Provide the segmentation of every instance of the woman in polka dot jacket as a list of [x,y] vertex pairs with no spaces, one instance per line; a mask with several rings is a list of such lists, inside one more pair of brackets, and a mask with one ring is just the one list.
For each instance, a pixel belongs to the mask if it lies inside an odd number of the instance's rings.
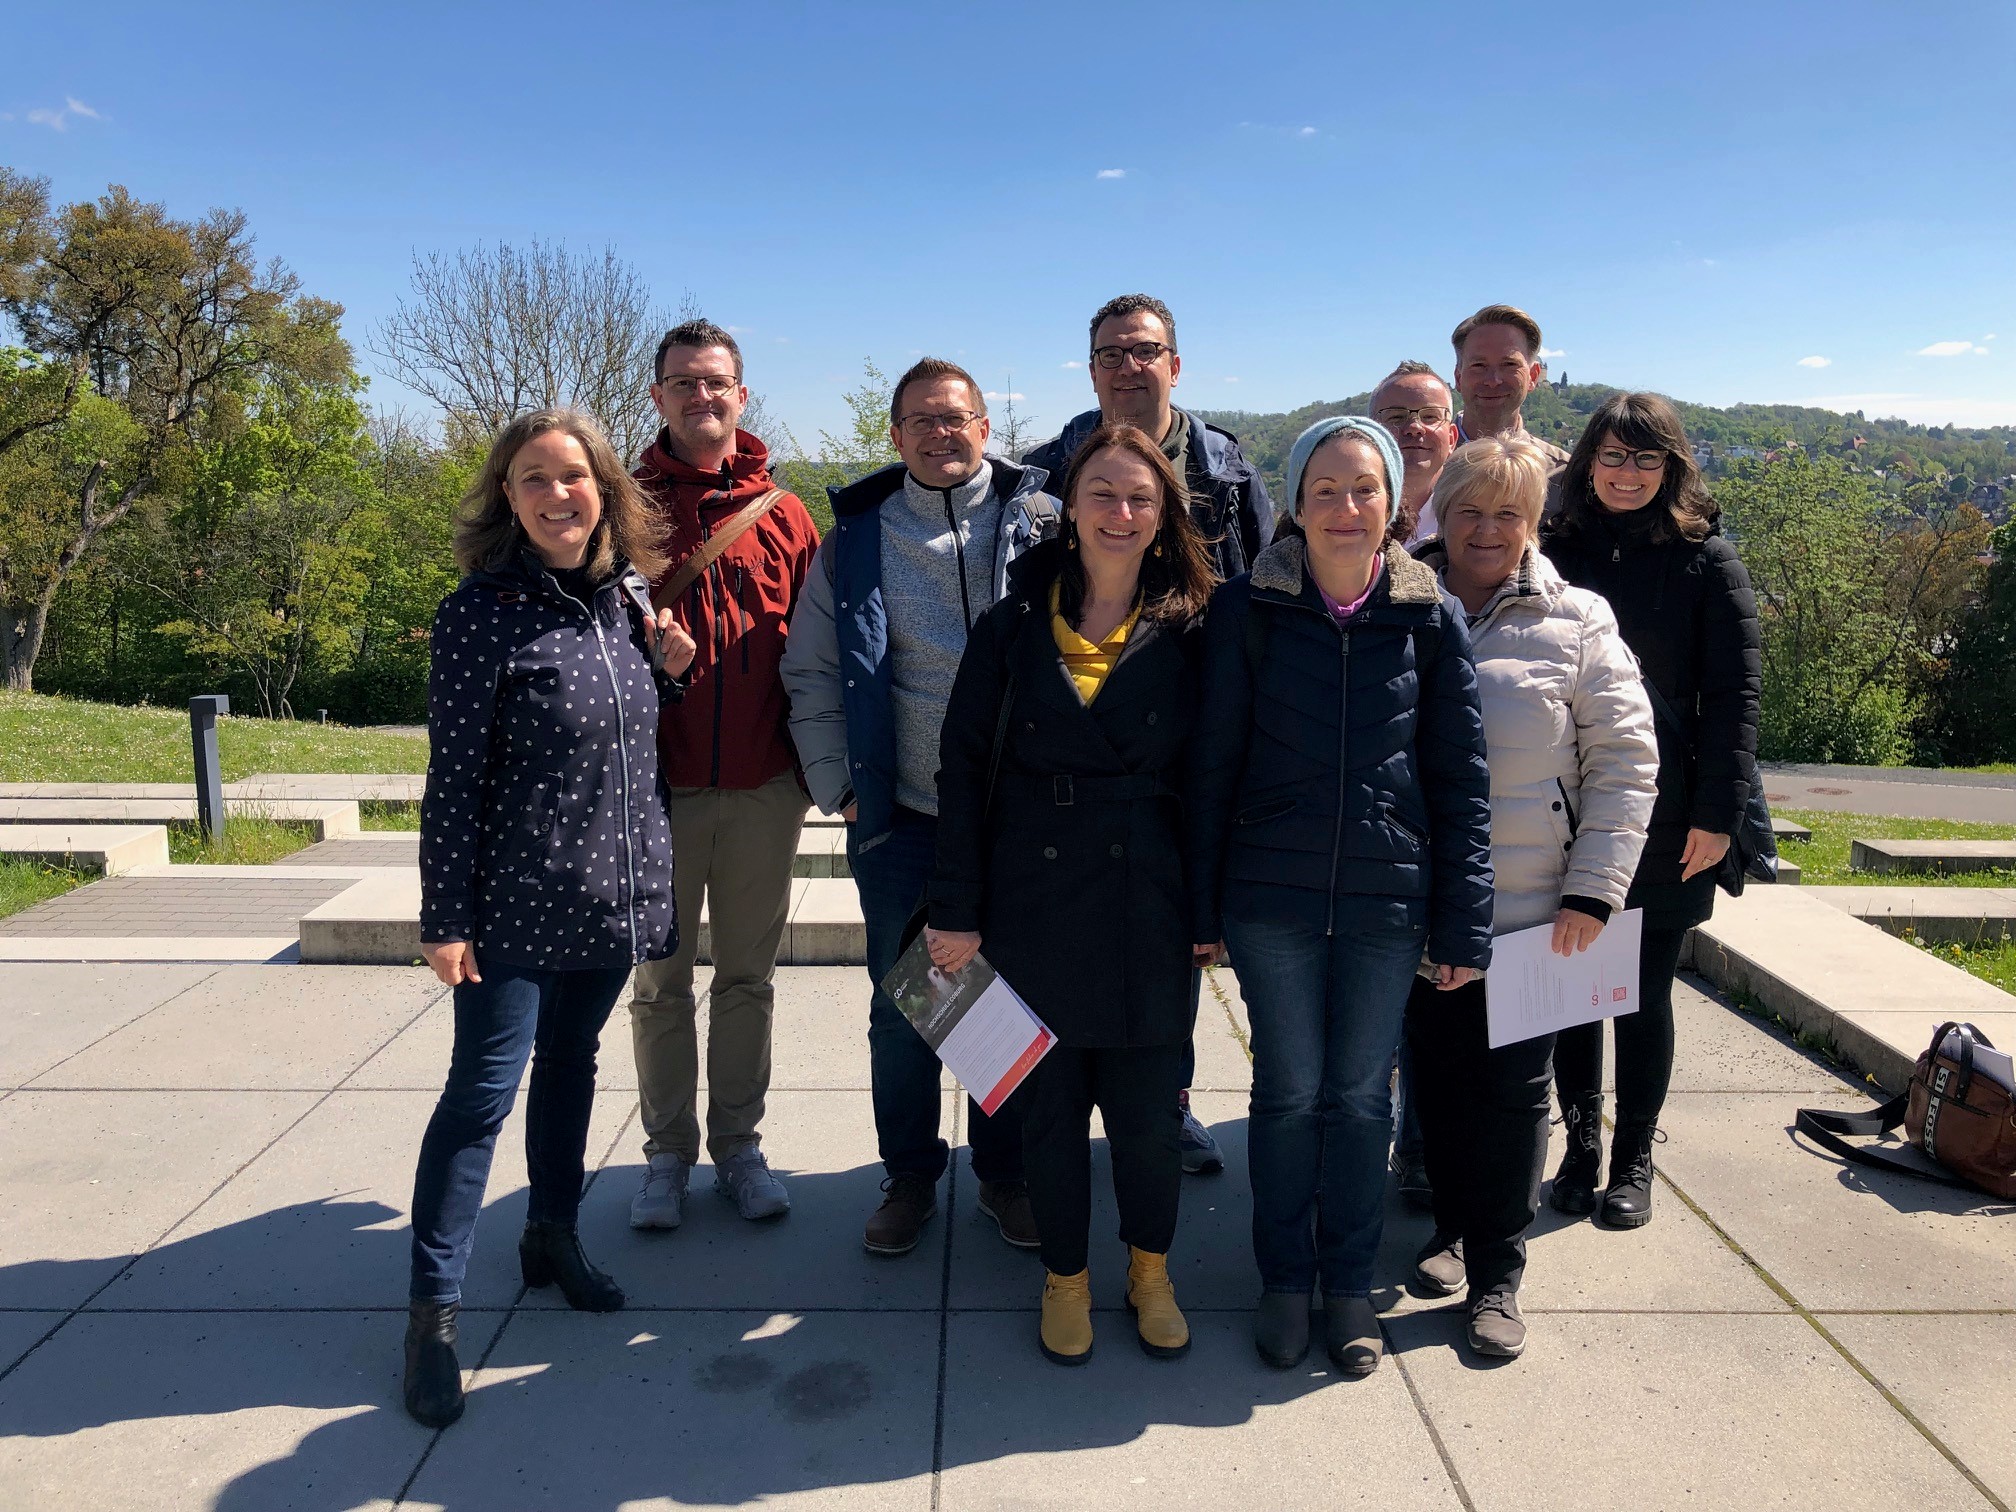
[[431,750],[421,826],[422,951],[439,978],[454,987],[455,1038],[446,1086],[423,1138],[416,1175],[405,1406],[430,1427],[454,1422],[464,1407],[455,1343],[461,1286],[500,1126],[511,1109],[528,1055],[534,1059],[525,1124],[530,1195],[519,1259],[527,1286],[557,1284],[573,1308],[605,1312],[623,1306],[622,1290],[583,1256],[575,1231],[600,1032],[634,964],[669,957],[677,946],[671,841],[655,743],[661,696],[678,698],[695,646],[668,610],[653,614],[645,581],[663,566],[650,509],[593,421],[568,410],[523,415],[499,434],[459,516],[454,550],[467,576],[441,606],[433,626],[429,724]]

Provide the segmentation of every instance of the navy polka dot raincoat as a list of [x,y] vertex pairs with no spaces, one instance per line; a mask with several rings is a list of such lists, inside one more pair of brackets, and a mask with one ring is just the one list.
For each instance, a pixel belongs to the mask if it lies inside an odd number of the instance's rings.
[[649,589],[627,566],[597,589],[574,592],[524,551],[503,569],[471,574],[443,602],[434,618],[429,696],[430,760],[421,816],[422,941],[473,941],[477,960],[543,969],[607,968],[671,956],[679,939],[672,883],[673,854],[656,742],[661,692],[676,699],[680,685],[654,676],[641,621]]

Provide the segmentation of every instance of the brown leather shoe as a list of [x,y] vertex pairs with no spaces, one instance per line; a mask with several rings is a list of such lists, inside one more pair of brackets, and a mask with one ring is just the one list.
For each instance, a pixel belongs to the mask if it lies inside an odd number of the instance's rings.
[[900,1175],[887,1178],[882,1184],[884,1199],[868,1222],[864,1235],[864,1247],[872,1254],[891,1256],[906,1254],[918,1245],[924,1225],[936,1213],[935,1182],[919,1176]]
[[981,1212],[995,1221],[1004,1241],[1017,1249],[1033,1250],[1039,1247],[1039,1238],[1025,1181],[980,1182],[977,1205]]

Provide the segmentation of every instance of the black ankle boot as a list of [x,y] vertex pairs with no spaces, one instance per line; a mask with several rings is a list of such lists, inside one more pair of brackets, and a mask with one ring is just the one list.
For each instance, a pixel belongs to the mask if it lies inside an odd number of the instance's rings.
[[1602,1203],[1601,1221],[1610,1227],[1635,1228],[1650,1223],[1653,1174],[1652,1145],[1661,1135],[1652,1124],[1639,1122],[1626,1123],[1619,1121],[1613,1141],[1609,1185]]
[[465,1408],[462,1380],[457,1351],[459,1303],[411,1302],[409,1309],[409,1324],[405,1339],[404,1407],[413,1418],[429,1428],[444,1428],[458,1420]]
[[573,1225],[537,1222],[527,1224],[519,1246],[523,1281],[533,1289],[556,1283],[570,1306],[576,1310],[595,1312],[613,1312],[625,1306],[625,1295],[614,1279],[592,1266],[583,1252]]
[[1601,1147],[1600,1143],[1602,1098],[1599,1094],[1563,1104],[1563,1124],[1567,1150],[1552,1183],[1550,1201],[1555,1210],[1574,1215],[1587,1215],[1597,1209],[1596,1193],[1601,1167]]

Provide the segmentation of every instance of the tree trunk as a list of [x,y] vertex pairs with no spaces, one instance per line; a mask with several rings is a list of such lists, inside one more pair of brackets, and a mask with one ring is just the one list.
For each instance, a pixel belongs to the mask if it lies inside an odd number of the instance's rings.
[[0,669],[4,669],[4,687],[10,691],[31,692],[34,665],[40,651],[48,616],[48,600],[37,603],[0,602]]
[[11,691],[31,692],[34,666],[42,647],[53,598],[70,572],[105,530],[123,520],[151,479],[145,469],[121,492],[108,511],[98,511],[99,490],[108,466],[103,460],[93,463],[79,494],[78,530],[58,554],[53,574],[33,603],[10,599],[0,603],[0,667],[4,667],[4,686]]

